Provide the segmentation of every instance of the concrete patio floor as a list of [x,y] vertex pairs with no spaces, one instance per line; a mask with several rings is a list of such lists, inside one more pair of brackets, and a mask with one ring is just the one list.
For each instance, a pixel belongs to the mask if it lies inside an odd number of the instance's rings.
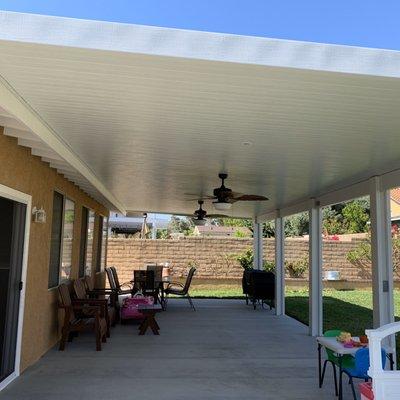
[[[335,399],[330,368],[323,390],[317,387],[317,354],[315,340],[307,335],[307,327],[288,317],[276,317],[270,311],[252,308],[237,300],[195,300],[197,311],[193,312],[184,300],[170,300],[168,310],[160,315],[158,319],[161,330],[161,336],[154,336],[148,332],[146,336],[137,336],[137,325],[117,326],[101,352],[95,352],[93,335],[84,334],[77,338],[62,353],[53,348],[37,363],[0,393],[1,400],[25,400],[29,399],[46,400],[82,399],[115,400],[138,399],[142,400],[235,399],[287,399],[308,400]],[[345,384],[345,398],[352,398],[347,384]]]

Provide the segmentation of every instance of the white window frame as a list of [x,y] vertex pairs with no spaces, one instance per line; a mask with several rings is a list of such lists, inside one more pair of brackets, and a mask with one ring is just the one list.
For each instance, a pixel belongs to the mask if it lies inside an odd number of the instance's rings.
[[[51,291],[58,287],[62,283],[68,282],[72,279],[68,278],[61,278],[61,271],[63,255],[64,235],[64,227],[65,211],[65,207],[66,199],[74,203],[74,223],[75,225],[76,209],[76,201],[59,190],[55,189],[52,193],[56,192],[63,197],[63,210],[62,214],[61,233],[60,252],[58,270],[58,277],[57,284],[48,288],[49,291]],[[74,225],[73,229],[72,244],[74,239]],[[72,266],[72,254],[71,256],[71,268]],[[50,264],[49,267],[50,269]]]

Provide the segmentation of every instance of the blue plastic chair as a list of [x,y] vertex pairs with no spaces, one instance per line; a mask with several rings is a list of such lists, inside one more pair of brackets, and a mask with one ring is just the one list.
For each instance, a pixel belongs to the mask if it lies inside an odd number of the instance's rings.
[[[364,348],[358,350],[355,354],[354,368],[344,368],[342,372],[349,376],[349,383],[351,384],[354,400],[357,400],[356,392],[354,387],[353,378],[363,379],[366,383],[370,378],[367,373],[370,365],[369,350],[370,349]],[[386,352],[383,348],[381,351],[382,361],[382,367],[385,368],[386,360]]]

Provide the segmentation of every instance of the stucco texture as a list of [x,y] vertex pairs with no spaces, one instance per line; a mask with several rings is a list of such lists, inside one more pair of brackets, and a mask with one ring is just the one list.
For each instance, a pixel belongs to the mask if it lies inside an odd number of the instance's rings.
[[[38,157],[31,155],[30,149],[19,146],[16,139],[3,135],[3,128],[0,126],[0,184],[7,186],[32,196],[32,206],[43,207],[47,214],[47,220],[45,224],[31,223],[29,239],[29,247],[22,346],[21,370],[25,369],[37,360],[52,346],[57,342],[59,337],[58,314],[58,295],[56,289],[48,289],[48,275],[50,251],[51,227],[53,192],[57,190],[75,202],[75,211],[74,234],[72,246],[72,266],[71,277],[76,278],[78,274],[78,267],[82,205],[96,211],[95,228],[96,234],[99,221],[99,215],[108,216],[108,210],[87,195],[75,185],[51,168]],[[95,234],[93,245],[94,261],[93,270],[97,255],[96,251],[97,235]],[[96,273],[92,270],[92,277]]]

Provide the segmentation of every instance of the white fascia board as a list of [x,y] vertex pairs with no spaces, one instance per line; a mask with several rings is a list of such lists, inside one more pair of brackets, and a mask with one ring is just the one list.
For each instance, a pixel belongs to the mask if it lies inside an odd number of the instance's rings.
[[382,190],[389,190],[400,186],[400,170],[396,170],[385,174],[381,176],[381,182],[380,180]]
[[261,214],[256,217],[255,220],[257,223],[261,223],[270,221],[274,220],[280,216],[279,210],[274,210],[267,213]]
[[[324,207],[370,195],[371,178],[365,180],[336,190],[330,191],[313,199],[301,201],[292,205],[283,208],[279,210],[274,210],[261,214],[256,217],[257,222],[260,222],[272,220],[276,217],[283,217],[309,210],[316,202],[320,207]],[[400,186],[400,170],[395,170],[379,176],[381,188],[383,190],[388,190]]]
[[369,195],[370,187],[369,179],[361,182],[348,186],[338,190],[332,191],[318,197],[316,201],[319,201],[321,207],[329,206],[332,205],[351,200],[368,195]]
[[[95,189],[100,192],[110,205],[120,212],[125,213],[125,208],[103,184],[82,160],[71,150],[67,144],[62,141],[56,133],[13,89],[5,80],[0,77],[0,103],[5,110],[17,118],[34,133],[56,153],[59,157],[84,176]],[[48,158],[52,158],[52,154],[48,154]],[[33,149],[32,154],[37,150]]]
[[400,77],[400,51],[375,49],[350,46],[326,44],[217,33],[195,31],[99,21],[77,19],[0,11],[0,40],[97,50],[202,60],[250,64],[275,67],[293,68],[389,77]]
[[308,211],[315,205],[315,199],[309,199],[294,204],[279,210],[279,216],[282,217],[286,217],[299,213],[303,212]]

